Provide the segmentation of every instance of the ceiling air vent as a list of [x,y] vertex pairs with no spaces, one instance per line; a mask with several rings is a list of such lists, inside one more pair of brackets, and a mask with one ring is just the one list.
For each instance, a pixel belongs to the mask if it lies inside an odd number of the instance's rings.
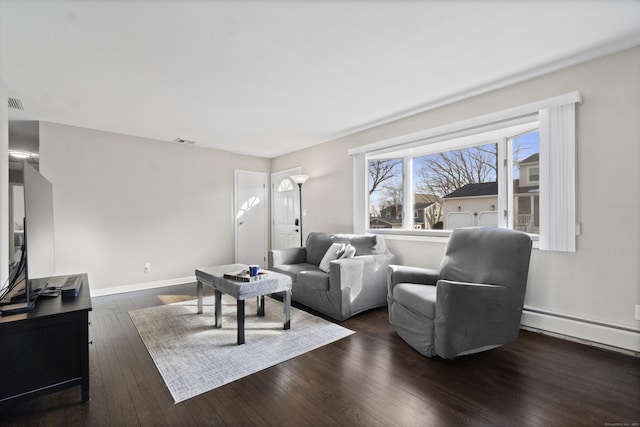
[[175,141],[176,142],[180,144],[187,145],[192,145],[196,144],[196,141],[183,139],[184,138],[176,138]]
[[24,107],[22,102],[20,99],[16,98],[9,97],[8,100],[8,107],[10,108],[24,111]]

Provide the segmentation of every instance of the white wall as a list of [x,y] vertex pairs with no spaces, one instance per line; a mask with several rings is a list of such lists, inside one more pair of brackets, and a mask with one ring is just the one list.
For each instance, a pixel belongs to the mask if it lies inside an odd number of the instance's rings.
[[[533,251],[527,294],[525,304],[533,310],[544,311],[545,315],[529,313],[523,317],[523,324],[554,332],[640,352],[640,322],[634,319],[634,305],[640,302],[640,136],[640,48],[634,48],[585,63],[358,133],[312,148],[274,159],[273,170],[297,166],[312,177],[305,188],[306,206],[309,212],[306,230],[349,231],[352,227],[352,163],[346,151],[350,148],[439,126],[578,90],[583,95],[583,104],[578,107],[577,188],[578,221],[582,224],[582,235],[577,238],[577,253],[565,253]],[[401,264],[438,267],[446,244],[435,239],[388,239],[388,245]]]
[[337,233],[347,233],[352,231],[352,173],[351,158],[345,154],[350,147],[346,141],[336,141],[312,147],[308,149],[295,152],[289,155],[273,159],[272,166],[273,173],[301,166],[302,173],[310,176],[309,180],[302,187],[302,209],[308,214],[303,219],[303,237],[304,241],[310,231],[325,231]]
[[[193,278],[195,268],[232,262],[234,251],[233,190],[234,168],[270,172],[270,160],[237,155],[226,152],[57,124],[40,122],[40,147],[41,171],[53,184],[57,275],[87,271],[93,295],[183,282]],[[144,274],[144,265],[151,262],[151,273]]]

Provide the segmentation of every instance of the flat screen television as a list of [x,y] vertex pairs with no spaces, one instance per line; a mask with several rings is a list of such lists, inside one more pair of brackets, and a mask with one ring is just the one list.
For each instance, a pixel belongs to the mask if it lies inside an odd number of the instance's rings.
[[[36,291],[32,287],[32,279],[54,276],[55,269],[54,225],[53,208],[53,191],[52,184],[32,166],[25,161],[24,166],[24,202],[25,206],[23,250],[21,259],[12,275],[9,292],[23,283],[23,291],[18,293],[20,299],[25,300],[2,307],[2,314],[24,312],[31,310],[37,297],[44,289],[46,285]],[[12,302],[17,300],[14,295]]]

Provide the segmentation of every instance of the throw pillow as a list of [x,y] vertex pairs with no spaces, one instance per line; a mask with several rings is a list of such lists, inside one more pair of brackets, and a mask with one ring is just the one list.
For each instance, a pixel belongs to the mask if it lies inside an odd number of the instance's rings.
[[341,254],[340,253],[339,259],[351,258],[355,256],[356,250],[356,249],[353,245],[349,244],[348,243]]
[[329,273],[330,266],[330,262],[334,260],[338,259],[339,252],[344,250],[344,244],[337,243],[333,243],[326,252],[319,265],[319,269],[325,272],[325,273]]

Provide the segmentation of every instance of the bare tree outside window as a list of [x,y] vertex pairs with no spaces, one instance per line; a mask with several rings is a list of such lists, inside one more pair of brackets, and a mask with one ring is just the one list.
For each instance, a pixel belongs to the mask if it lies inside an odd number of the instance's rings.
[[388,160],[375,160],[369,161],[369,195],[371,195],[377,190],[383,187],[388,181],[396,179],[398,176],[398,172],[402,172],[402,159],[390,159]]
[[403,183],[402,178],[402,159],[387,159],[383,160],[371,160],[368,162],[369,174],[369,194],[370,206],[369,210],[370,224],[370,228],[396,228],[401,225],[401,220],[398,221],[402,214],[401,208]]
[[419,194],[431,194],[441,198],[468,184],[488,182],[495,181],[497,176],[497,144],[488,144],[486,145],[432,154],[414,158],[414,168],[415,174],[414,191]]

